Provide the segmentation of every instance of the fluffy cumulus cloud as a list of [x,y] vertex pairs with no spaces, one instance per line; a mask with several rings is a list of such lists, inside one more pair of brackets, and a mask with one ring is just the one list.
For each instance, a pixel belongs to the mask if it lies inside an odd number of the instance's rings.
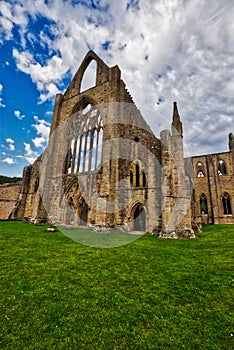
[[39,153],[33,150],[31,147],[30,143],[28,143],[24,142],[25,153],[23,157],[24,158],[31,164],[36,160],[39,155]]
[[36,148],[40,148],[42,147],[44,148],[49,138],[50,128],[50,123],[46,121],[43,119],[39,119],[38,116],[34,116],[35,124],[33,124],[33,128],[36,130],[36,134],[39,135],[31,140]]
[[14,151],[15,149],[15,142],[12,138],[8,138],[4,141],[6,141],[8,145],[8,149],[11,151]]
[[13,158],[9,157],[7,157],[3,159],[3,162],[8,164],[11,165],[16,163],[16,162]]
[[[172,102],[176,99],[184,125],[185,140],[193,154],[227,149],[227,134],[233,130],[234,114],[234,78],[230,73],[234,71],[234,20],[234,4],[232,0],[214,0],[210,3],[204,0],[162,0],[82,1],[81,2],[54,0],[46,1],[38,0],[26,3],[19,1],[2,1],[0,12],[1,40],[11,40],[13,35],[13,29],[18,30],[20,45],[15,46],[12,53],[18,69],[29,75],[40,93],[40,101],[44,102],[65,88],[63,80],[71,77],[77,69],[88,49],[92,49],[110,65],[118,64],[122,72],[122,76],[139,107],[148,107],[148,113],[144,116],[158,136],[158,119],[170,121],[172,112]],[[44,142],[44,135],[39,133],[33,142],[36,147],[40,147]],[[37,27],[37,31],[33,30],[33,25]]]

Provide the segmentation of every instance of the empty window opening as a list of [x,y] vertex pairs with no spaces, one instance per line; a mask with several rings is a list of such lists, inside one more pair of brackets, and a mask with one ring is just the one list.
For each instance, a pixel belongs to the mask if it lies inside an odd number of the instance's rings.
[[199,170],[198,173],[198,177],[204,177],[204,174],[202,170]]
[[131,169],[130,171],[130,182],[132,186],[133,184],[133,173]]
[[147,185],[147,181],[145,173],[143,170],[143,167],[142,167],[140,162],[138,160],[133,162],[132,162],[130,166],[130,182],[133,187],[138,188],[146,187]]
[[197,177],[202,178],[200,177],[205,177],[204,167],[202,162],[199,161],[197,164]]
[[224,161],[222,160],[220,160],[218,164],[218,175],[220,176],[225,175],[227,174],[226,165]]
[[89,110],[90,112],[91,106],[92,108],[91,104],[87,104],[82,110],[82,115],[85,115]]
[[144,172],[142,172],[143,182],[143,187],[146,187],[147,186],[146,181],[146,176]]
[[136,187],[139,187],[140,185],[140,171],[139,166],[140,165],[136,164]]
[[226,192],[225,192],[222,197],[222,198],[223,214],[226,215],[231,215],[232,213],[231,204],[231,200],[230,195]]
[[203,214],[208,214],[208,208],[206,195],[203,193],[200,198],[200,212],[203,216]]
[[139,141],[139,137],[136,136],[134,139],[134,140],[137,144]]
[[97,68],[97,64],[96,60],[92,60],[89,64],[84,73],[82,79],[81,83],[80,92],[82,92],[96,86],[96,80]]

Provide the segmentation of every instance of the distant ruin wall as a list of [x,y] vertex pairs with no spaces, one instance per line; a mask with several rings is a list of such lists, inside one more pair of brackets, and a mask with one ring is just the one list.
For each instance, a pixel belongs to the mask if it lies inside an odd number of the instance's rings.
[[0,185],[0,220],[7,220],[9,217],[16,204],[16,202],[18,198],[21,186],[21,180],[20,182]]

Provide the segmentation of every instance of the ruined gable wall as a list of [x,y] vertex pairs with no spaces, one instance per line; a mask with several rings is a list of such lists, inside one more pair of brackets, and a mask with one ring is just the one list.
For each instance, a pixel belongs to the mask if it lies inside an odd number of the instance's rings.
[[[89,222],[94,222],[101,225],[114,225],[115,223],[122,224],[126,221],[126,217],[131,209],[131,205],[127,208],[128,213],[119,212],[118,207],[125,207],[128,202],[128,198],[119,196],[118,183],[123,179],[127,179],[128,183],[126,186],[130,186],[129,173],[129,159],[133,160],[139,158],[137,141],[145,148],[146,154],[144,158],[145,164],[150,170],[148,178],[149,185],[151,192],[147,194],[150,203],[153,208],[148,208],[148,212],[155,213],[156,218],[160,209],[160,201],[156,200],[160,197],[160,161],[161,157],[160,148],[160,142],[152,133],[149,126],[142,117],[140,112],[136,107],[131,96],[127,90],[124,83],[121,79],[120,69],[117,66],[110,68],[90,52],[86,57],[70,85],[64,95],[58,95],[55,104],[51,135],[53,135],[53,130],[58,130],[69,117],[79,110],[86,101],[95,104],[100,108],[104,126],[103,131],[104,152],[103,153],[103,165],[98,176],[99,188],[99,194],[102,198],[106,198],[110,203],[114,202],[116,206],[114,213],[105,214],[108,210],[96,200],[95,193],[91,193],[88,189],[92,188],[96,191],[95,180],[96,182],[96,174],[79,175],[84,177],[84,186],[83,193],[90,205],[89,218]],[[79,92],[82,76],[91,58],[97,60],[97,75],[96,86],[80,93]],[[61,142],[66,144],[65,148],[69,148],[69,134],[67,140],[63,139],[58,135],[53,140],[54,144],[50,163],[52,177],[55,179],[59,172],[58,165],[62,146]],[[132,195],[135,200],[144,204],[146,200],[144,191],[140,194],[140,190],[134,190]],[[57,199],[54,197],[57,189],[53,189],[51,194],[53,199],[50,204],[55,212]],[[111,140],[116,139],[114,159],[113,158],[110,163],[109,158],[112,153],[112,147]],[[124,149],[123,139],[131,141],[131,145]],[[128,160],[123,160],[119,159],[128,152]],[[151,151],[154,159],[147,159]],[[149,215],[150,219],[155,221],[154,215]],[[154,165],[157,158],[158,166]],[[131,198],[129,198],[129,202],[134,203]],[[153,228],[153,222],[149,225]]]

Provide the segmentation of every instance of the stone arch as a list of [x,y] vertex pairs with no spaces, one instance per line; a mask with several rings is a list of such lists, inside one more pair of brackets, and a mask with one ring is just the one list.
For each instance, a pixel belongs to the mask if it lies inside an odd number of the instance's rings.
[[71,83],[64,96],[66,98],[68,98],[77,94],[80,93],[82,79],[87,68],[93,59],[97,62],[96,79],[95,86],[96,86],[105,82],[109,80],[109,68],[91,49],[86,55],[81,64]]
[[80,83],[80,93],[89,89],[95,86],[96,86],[97,80],[97,62],[95,59],[91,59],[89,63],[83,73]]
[[144,205],[140,202],[136,202],[134,206],[131,208],[130,215],[130,219],[132,223],[132,229],[135,231],[140,231],[145,232],[146,230],[146,211]]
[[72,115],[76,113],[79,113],[81,109],[84,109],[86,105],[90,104],[94,106],[98,104],[97,103],[96,100],[89,96],[89,95],[83,94],[85,95],[82,95],[81,99],[75,104],[72,110],[71,116]]
[[79,187],[79,183],[77,177],[73,177],[66,185],[64,189],[64,194],[66,206],[66,213],[65,218],[66,224],[72,224],[86,226],[88,222],[88,215],[89,207],[86,202],[83,196]]

